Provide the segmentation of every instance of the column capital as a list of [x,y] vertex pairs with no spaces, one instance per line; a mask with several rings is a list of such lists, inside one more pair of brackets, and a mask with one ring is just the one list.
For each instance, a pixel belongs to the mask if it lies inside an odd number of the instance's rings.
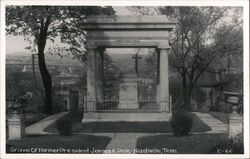
[[158,50],[170,50],[171,48],[171,46],[169,45],[165,46],[158,46]]

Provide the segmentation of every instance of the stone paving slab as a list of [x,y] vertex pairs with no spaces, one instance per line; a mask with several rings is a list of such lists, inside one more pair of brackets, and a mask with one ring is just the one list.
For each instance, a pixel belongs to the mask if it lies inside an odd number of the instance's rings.
[[44,130],[45,128],[54,122],[59,118],[68,113],[69,112],[59,112],[61,113],[57,113],[46,118],[39,121],[38,122],[27,127],[25,129],[26,134],[31,135],[33,134],[38,135],[52,134],[53,133],[45,132]]
[[[137,138],[145,136],[150,136],[168,134],[173,134],[171,133],[117,133],[119,134],[115,134],[111,141],[108,145],[106,149],[106,150],[111,149],[115,149],[119,148],[123,149],[127,149],[131,152],[133,152],[133,151],[136,147]],[[209,114],[206,113],[194,112],[200,119],[210,127],[211,127],[212,130],[207,132],[193,132],[192,134],[214,133],[227,133],[227,125],[219,120],[215,118]],[[118,153],[117,151],[116,153]]]
[[[117,134],[111,141],[107,146],[106,149],[107,150],[115,149],[115,153],[123,153],[126,149],[127,153],[131,153],[133,152],[135,147],[136,147],[137,137],[135,137],[135,134],[131,135],[125,134],[121,133],[123,134]],[[122,151],[119,151],[120,150]]]
[[[174,134],[172,133],[75,133],[78,134],[82,134],[100,136],[107,136],[111,138],[111,142],[107,145],[106,150],[116,149],[115,150],[117,154],[119,150],[127,150],[131,152],[133,152],[136,147],[136,143],[138,138],[140,137],[149,136],[159,135],[168,134]],[[209,126],[210,126],[212,130],[207,132],[193,132],[192,134],[213,133],[227,133],[227,125],[215,118],[209,114],[206,113],[194,112],[201,120]],[[38,122],[26,128],[26,134],[40,134],[42,135],[51,134],[53,133],[45,132],[44,130],[45,128],[54,122],[59,118],[69,112],[61,112],[63,113],[58,113],[53,115]]]
[[206,133],[227,133],[228,127],[228,125],[219,120],[207,113],[193,112],[195,114],[205,123],[210,127],[211,127],[212,130]]

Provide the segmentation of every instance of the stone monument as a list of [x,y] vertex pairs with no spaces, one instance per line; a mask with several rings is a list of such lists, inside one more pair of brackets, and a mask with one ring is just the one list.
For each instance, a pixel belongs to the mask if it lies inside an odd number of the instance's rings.
[[[91,119],[96,119],[100,118],[101,113],[96,111],[97,102],[101,101],[102,94],[99,90],[99,83],[102,81],[99,75],[103,72],[100,70],[99,63],[103,63],[103,58],[99,58],[106,48],[155,48],[157,52],[157,59],[158,65],[157,69],[158,83],[158,97],[160,108],[160,112],[168,113],[166,116],[170,117],[169,91],[168,62],[168,58],[171,46],[169,45],[170,33],[172,29],[176,27],[176,22],[170,21],[167,16],[90,16],[86,20],[83,28],[87,33],[86,39],[87,43],[87,77],[87,101],[92,101],[87,103],[87,108],[85,117]],[[134,75],[124,75],[124,79],[120,86],[120,100],[118,106],[121,109],[138,109],[137,80],[135,73]],[[144,114],[142,114],[144,119]]]
[[120,88],[119,95],[119,100],[118,109],[139,109],[138,98],[138,92],[137,79],[137,75],[135,74],[124,73],[123,76],[123,78],[120,83],[119,90]]

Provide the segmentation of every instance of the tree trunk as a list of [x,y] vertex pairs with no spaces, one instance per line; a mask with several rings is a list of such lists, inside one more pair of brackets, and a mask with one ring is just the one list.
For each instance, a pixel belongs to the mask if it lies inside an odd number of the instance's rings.
[[191,104],[191,99],[193,87],[191,83],[189,83],[189,87],[187,95],[187,110],[188,110],[192,109],[190,108]]
[[187,81],[185,69],[184,67],[182,70],[182,93],[184,105],[182,106],[181,107],[186,110],[189,106],[188,104],[187,91]]
[[41,30],[37,41],[38,47],[38,59],[40,72],[43,84],[45,91],[45,100],[46,100],[44,109],[45,113],[50,114],[52,114],[53,110],[52,109],[52,81],[51,76],[47,69],[45,60],[44,51],[46,45],[47,35],[47,31],[48,30],[44,29],[42,30]]
[[38,54],[39,66],[40,72],[42,79],[43,84],[45,91],[45,100],[46,100],[44,109],[45,113],[50,114],[52,114],[52,80],[50,74],[47,69],[45,61],[44,54],[43,52],[39,52],[38,50]]

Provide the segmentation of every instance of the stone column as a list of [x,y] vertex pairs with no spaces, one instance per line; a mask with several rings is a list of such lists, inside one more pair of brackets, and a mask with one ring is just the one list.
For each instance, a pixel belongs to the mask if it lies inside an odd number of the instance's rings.
[[96,94],[96,59],[97,49],[93,48],[87,50],[87,83],[87,111],[90,112],[94,112],[96,109],[96,99],[97,101]]
[[163,112],[169,112],[169,78],[168,67],[169,69],[168,62],[168,54],[170,49],[168,48],[161,48],[159,49],[160,53],[160,89],[160,111]]
[[158,105],[160,102],[160,53],[158,49],[157,52],[157,76],[156,81],[157,79],[156,84],[157,84],[156,87],[156,97]]
[[103,67],[102,69],[103,65],[102,63],[103,63],[102,53],[103,55],[103,49],[99,49],[97,54],[96,55],[96,92],[97,100],[102,100],[103,98]]

